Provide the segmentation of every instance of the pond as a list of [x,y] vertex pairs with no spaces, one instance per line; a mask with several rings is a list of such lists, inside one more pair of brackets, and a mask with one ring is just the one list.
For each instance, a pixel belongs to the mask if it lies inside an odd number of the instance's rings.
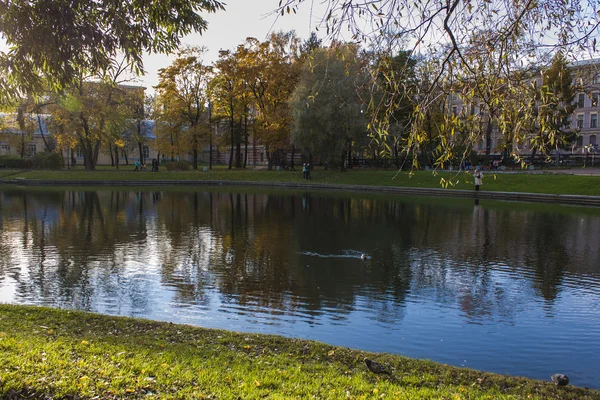
[[371,351],[388,352],[483,370],[548,380],[550,374],[558,372],[569,375],[574,385],[600,388],[600,210],[562,206],[451,199],[339,193],[252,191],[240,189],[135,191],[55,189],[0,187],[0,302],[70,308],[218,328],[304,338]]

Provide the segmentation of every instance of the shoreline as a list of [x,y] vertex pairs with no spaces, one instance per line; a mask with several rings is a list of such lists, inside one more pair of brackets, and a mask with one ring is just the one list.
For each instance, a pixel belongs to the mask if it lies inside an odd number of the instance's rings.
[[[0,372],[0,397],[5,398],[133,398],[271,398],[380,398],[450,398],[455,399],[522,398],[600,399],[600,391],[571,386],[557,388],[552,382],[484,372],[390,354],[369,352],[330,345],[318,342],[270,335],[235,332],[64,309],[19,305],[0,304],[0,359],[5,367]],[[364,357],[376,360],[392,371],[392,376],[376,375],[368,371],[363,362]],[[557,371],[548,370],[548,375]]]
[[371,192],[402,195],[465,198],[479,200],[495,200],[525,202],[552,203],[559,204],[592,207],[600,207],[600,196],[561,194],[552,194],[517,192],[493,191],[487,191],[483,189],[479,191],[456,189],[380,186],[355,185],[322,183],[313,184],[289,182],[240,181],[232,180],[141,180],[137,181],[131,180],[49,180],[16,178],[18,179],[4,180],[0,179],[0,184],[23,186],[97,186],[101,187],[112,186],[158,186],[162,187],[175,186],[197,187],[208,186],[252,187],[275,188],[298,190],[317,190],[349,192]]

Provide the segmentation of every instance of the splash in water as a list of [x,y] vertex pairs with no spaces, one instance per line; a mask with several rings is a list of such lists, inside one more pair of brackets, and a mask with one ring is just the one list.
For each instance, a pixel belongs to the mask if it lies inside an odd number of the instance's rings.
[[345,258],[360,259],[367,260],[371,258],[370,256],[363,252],[356,250],[343,250],[341,254],[322,254],[314,252],[298,252],[300,254],[313,257],[326,258]]

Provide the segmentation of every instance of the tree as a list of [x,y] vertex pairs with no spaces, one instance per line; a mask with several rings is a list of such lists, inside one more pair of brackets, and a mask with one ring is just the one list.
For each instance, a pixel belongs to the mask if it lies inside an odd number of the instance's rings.
[[[297,83],[300,72],[299,54],[298,49],[299,43],[298,39],[293,32],[279,32],[271,34],[267,41],[260,42],[252,38],[247,39],[245,46],[238,49],[241,64],[242,74],[252,98],[257,111],[255,118],[256,135],[267,150],[267,155],[269,170],[277,157],[282,163],[285,150],[290,144],[290,114],[288,101]],[[294,148],[292,148],[292,167],[294,155]]]
[[[327,0],[327,14],[323,17],[327,32],[335,38],[343,30],[349,30],[356,41],[373,44],[380,53],[394,54],[397,49],[408,43],[415,44],[409,51],[425,55],[422,60],[432,74],[427,87],[418,92],[416,114],[407,139],[404,143],[406,150],[417,150],[426,138],[423,133],[429,108],[436,107],[440,96],[458,92],[456,88],[468,82],[481,94],[490,94],[484,103],[495,106],[506,106],[508,101],[517,102],[508,108],[522,111],[522,119],[531,117],[524,100],[512,95],[516,92],[506,90],[507,82],[520,72],[543,64],[545,55],[562,51],[565,57],[575,58],[583,54],[593,54],[596,50],[597,37],[600,32],[600,23],[597,12],[597,2],[593,0],[578,0],[571,2],[544,1],[476,0],[465,1],[451,0],[444,2],[414,2],[406,0]],[[388,136],[388,120],[376,112],[370,125],[373,135]],[[506,127],[511,121],[499,121],[512,113],[503,113],[499,107],[488,110],[488,129],[494,125]],[[282,14],[293,12],[304,4],[304,0],[285,0],[280,2],[276,11]],[[441,129],[449,148],[457,143],[452,136],[455,130]],[[525,93],[527,81],[510,83],[521,85]],[[389,111],[383,115],[393,113],[393,104],[389,103]],[[512,138],[517,142],[523,142],[527,137]],[[479,135],[471,135],[474,140],[479,140]]]
[[180,50],[177,57],[169,67],[159,70],[159,84],[155,87],[157,91],[157,122],[175,126],[182,130],[182,134],[187,138],[188,148],[193,152],[193,168],[198,169],[198,155],[204,145],[208,140],[208,136],[211,132],[210,128],[208,110],[209,106],[208,85],[212,71],[210,67],[203,64],[201,58],[204,50],[200,48],[190,48]]
[[133,113],[125,100],[128,92],[142,90],[144,89],[140,87],[129,87],[120,85],[120,75],[129,68],[127,63],[122,63],[114,65],[95,81],[88,77],[81,75],[65,92],[58,95],[56,105],[49,109],[57,126],[56,138],[59,146],[73,149],[78,147],[83,154],[85,168],[89,170],[95,169],[100,148],[108,145],[118,144],[122,141],[123,125],[125,120],[132,117]]
[[403,144],[410,130],[415,108],[417,82],[415,69],[417,61],[409,51],[401,50],[396,55],[389,57],[386,53],[378,55],[375,61],[376,65],[375,69],[377,89],[374,94],[369,105],[369,112],[377,115],[378,120],[387,120],[387,134],[380,136],[375,136],[374,139],[384,145],[385,150],[383,154],[390,154],[397,164]]
[[546,154],[551,150],[556,150],[558,165],[560,149],[566,147],[576,139],[576,132],[570,128],[570,118],[576,106],[573,102],[576,92],[573,82],[573,78],[563,54],[559,52],[555,56],[551,65],[547,70],[542,72],[542,85],[539,90],[539,112],[538,116],[539,134],[531,138],[532,148]]
[[365,113],[366,105],[363,100],[364,84],[369,80],[366,71],[357,53],[357,46],[350,44],[339,44],[329,49],[316,49],[313,62],[305,64],[299,83],[292,95],[290,102],[293,120],[292,127],[292,142],[300,146],[305,152],[317,155],[321,160],[345,170],[346,159],[351,152],[352,142],[358,138],[366,136],[367,128]]
[[[241,168],[241,143],[242,123],[250,109],[250,101],[247,84],[244,78],[239,53],[242,46],[238,46],[238,51],[234,52],[222,49],[219,53],[219,58],[215,63],[216,73],[210,84],[210,92],[213,99],[216,120],[223,119],[227,119],[229,131],[230,147],[229,162],[229,169],[233,167],[234,154],[237,154],[236,161],[236,168]],[[234,153],[234,149],[237,149],[237,153]]]
[[105,0],[91,1],[69,0],[36,0],[20,1],[0,0],[0,33],[12,49],[7,53],[0,53],[0,65],[3,72],[0,76],[0,100],[18,91],[30,92],[51,87],[64,87],[76,80],[81,74],[96,75],[108,69],[119,54],[123,54],[134,71],[143,72],[142,56],[144,52],[156,52],[167,53],[179,48],[181,36],[194,32],[203,32],[208,26],[200,12],[213,12],[224,9],[224,5],[218,0],[148,1],[119,1]]

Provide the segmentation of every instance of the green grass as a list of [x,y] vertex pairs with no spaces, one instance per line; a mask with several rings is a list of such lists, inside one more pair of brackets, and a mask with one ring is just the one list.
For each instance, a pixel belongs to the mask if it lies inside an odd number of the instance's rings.
[[[118,398],[177,399],[249,399],[274,398],[365,399],[369,398],[430,399],[599,399],[600,392],[574,387],[557,388],[549,382],[499,375],[385,354],[374,354],[308,341],[263,335],[236,333],[172,324],[54,309],[6,305],[0,305],[0,398],[53,398],[114,399]],[[377,376],[367,371],[362,361],[364,357],[373,358],[392,369],[393,377]]]
[[[86,171],[81,169],[58,171],[44,171],[34,170],[21,172],[13,171],[9,178],[76,181],[91,180],[145,181],[152,180],[168,180],[172,181],[185,180],[204,180],[308,183],[316,185],[325,184],[335,184],[429,188],[441,188],[446,180],[451,182],[447,189],[473,190],[473,175],[461,173],[417,171],[413,174],[391,170],[354,170],[346,172],[317,170],[313,171],[311,181],[303,180],[301,172],[254,170],[230,170],[220,167],[208,172],[196,171],[187,171],[171,172],[163,170],[157,173],[147,172],[133,172],[130,167],[119,170],[104,167],[96,171]],[[493,191],[584,195],[600,196],[600,176],[587,176],[547,173],[496,173],[486,172],[482,190]],[[8,171],[2,171],[1,174],[8,174]]]

